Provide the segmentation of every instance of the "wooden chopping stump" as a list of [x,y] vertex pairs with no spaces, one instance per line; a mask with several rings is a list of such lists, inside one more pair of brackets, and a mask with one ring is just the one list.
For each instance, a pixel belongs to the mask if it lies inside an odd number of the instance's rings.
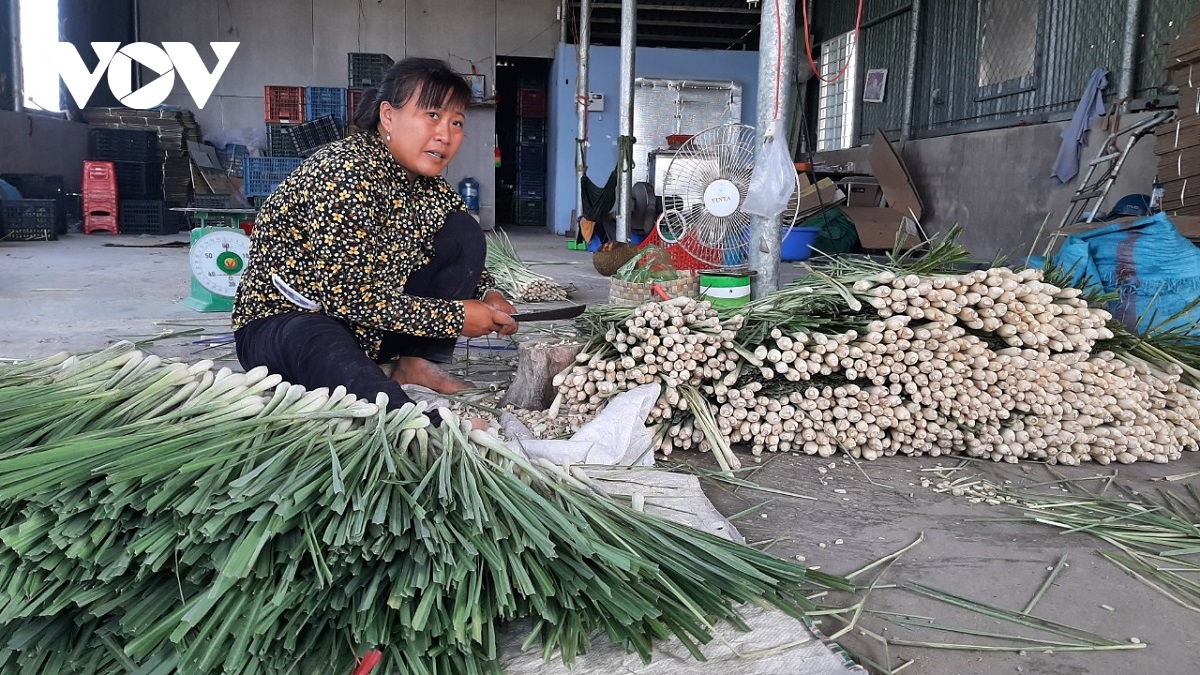
[[545,410],[550,406],[556,393],[553,383],[553,377],[573,364],[576,356],[582,349],[584,343],[557,339],[522,341],[518,347],[518,361],[517,370],[512,384],[507,391],[502,401],[502,405],[510,405],[529,410]]

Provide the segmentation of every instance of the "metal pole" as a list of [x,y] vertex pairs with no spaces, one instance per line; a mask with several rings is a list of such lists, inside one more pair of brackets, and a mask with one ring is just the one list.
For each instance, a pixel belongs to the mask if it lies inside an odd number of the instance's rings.
[[[622,0],[621,11],[621,37],[619,103],[620,107],[619,124],[619,137],[633,137],[633,106],[635,67],[636,33],[636,0]],[[618,209],[615,238],[620,242],[627,242],[631,209],[632,167],[624,165],[619,176],[617,205]],[[620,156],[621,152],[619,144],[618,149],[618,165],[621,166]]]
[[918,57],[921,11],[921,0],[911,0],[910,9],[910,30],[907,59],[907,69],[904,86],[903,112],[901,130],[901,140],[911,139],[914,113],[914,103],[916,92]]
[[9,4],[9,10],[10,30],[13,35],[17,36],[10,45],[12,65],[11,81],[11,90],[12,94],[11,103],[13,111],[20,112],[24,110],[23,91],[23,69],[21,53],[22,40],[20,34],[20,1],[12,0]]
[[588,122],[587,101],[589,82],[589,76],[591,8],[591,0],[581,0],[580,7],[579,38],[576,45],[577,55],[577,76],[576,97],[577,129],[575,163],[575,215],[576,221],[572,223],[572,228],[576,225],[579,217],[583,216],[583,194],[582,181],[587,172],[586,147],[588,140]]
[[560,44],[566,44],[568,40],[568,24],[569,0],[561,0],[559,7],[560,33]]
[[1120,67],[1117,99],[1122,100],[1131,98],[1134,94],[1137,44],[1141,14],[1143,6],[1143,0],[1126,0],[1126,12],[1121,63]]
[[[780,0],[762,3],[757,106],[757,152],[762,152],[764,136],[770,132],[777,117],[781,120],[780,135],[773,142],[788,143],[787,131],[790,127],[791,108],[787,104],[794,87],[795,23],[795,0]],[[758,273],[752,279],[752,295],[762,297],[778,289],[778,270],[780,259],[781,217],[767,218],[751,216],[749,251],[749,266]]]

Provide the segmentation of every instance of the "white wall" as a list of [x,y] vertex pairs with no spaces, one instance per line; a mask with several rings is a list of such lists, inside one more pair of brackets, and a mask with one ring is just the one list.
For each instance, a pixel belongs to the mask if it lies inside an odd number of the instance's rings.
[[[212,41],[234,41],[242,43],[206,106],[195,113],[203,133],[210,135],[222,130],[264,129],[263,86],[274,85],[346,87],[347,83],[347,52],[385,53],[397,60],[411,55],[441,58],[460,71],[484,73],[490,90],[495,80],[495,55],[551,57],[560,33],[556,0],[260,0],[237,2],[222,0],[140,0],[140,39],[146,42],[181,41],[194,42],[210,68],[216,63],[206,43]],[[464,176],[473,175],[481,183],[481,220],[486,227],[495,224],[495,108],[479,105],[468,110],[466,143],[447,171],[447,179],[455,185]],[[175,90],[166,103],[195,108],[193,101],[177,78]]]

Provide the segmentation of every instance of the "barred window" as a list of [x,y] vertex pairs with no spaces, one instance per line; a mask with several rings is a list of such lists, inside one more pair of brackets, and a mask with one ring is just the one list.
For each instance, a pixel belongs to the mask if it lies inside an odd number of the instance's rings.
[[[819,67],[822,79],[819,90],[817,150],[833,150],[852,147],[853,120],[856,110],[857,55],[853,32],[848,32],[822,43]],[[844,65],[846,72],[835,82],[827,82],[837,77]]]

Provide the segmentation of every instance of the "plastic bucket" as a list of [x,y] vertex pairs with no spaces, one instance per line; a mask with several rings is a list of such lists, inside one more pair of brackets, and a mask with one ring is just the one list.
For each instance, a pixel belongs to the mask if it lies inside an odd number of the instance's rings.
[[721,308],[738,307],[745,305],[751,300],[751,279],[749,274],[714,271],[700,271],[699,276],[699,282],[701,298],[710,302],[713,307]]
[[807,259],[813,254],[810,246],[816,239],[820,231],[819,228],[812,228],[794,227],[783,239],[781,243],[781,261],[802,261]]

